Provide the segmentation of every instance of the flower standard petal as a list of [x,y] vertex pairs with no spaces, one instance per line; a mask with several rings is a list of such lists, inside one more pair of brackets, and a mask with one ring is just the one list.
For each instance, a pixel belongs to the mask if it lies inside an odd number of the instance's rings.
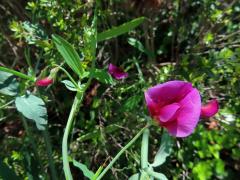
[[174,80],[176,81],[171,81],[161,84],[160,84],[148,89],[147,91],[149,95],[153,101],[161,106],[167,105],[178,101],[182,99],[185,96],[193,89],[191,83],[186,82],[182,81]]
[[128,73],[125,72],[120,68],[110,63],[108,67],[108,73],[114,78],[118,80],[123,79],[128,77]]
[[219,105],[217,100],[215,99],[212,100],[207,104],[201,107],[201,117],[204,118],[208,118],[213,116],[217,113],[219,109]]

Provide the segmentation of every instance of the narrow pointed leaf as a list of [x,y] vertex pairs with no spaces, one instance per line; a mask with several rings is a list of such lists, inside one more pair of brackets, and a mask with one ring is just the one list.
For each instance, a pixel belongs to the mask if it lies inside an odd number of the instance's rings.
[[86,165],[79,162],[73,159],[73,164],[76,168],[77,167],[83,172],[84,176],[90,179],[92,179],[94,175],[94,173],[90,170],[88,169]]
[[61,81],[65,86],[68,90],[73,91],[77,91],[76,87],[74,85],[71,81],[67,80],[62,80],[64,81]]
[[145,19],[144,17],[140,17],[128,22],[116,27],[114,27],[101,33],[98,33],[97,40],[98,42],[113,38],[128,32],[132,30],[141,24]]
[[82,76],[83,72],[83,69],[81,64],[81,60],[78,54],[75,49],[71,44],[61,37],[57,35],[52,35],[53,41],[55,44],[57,48],[57,49],[71,69],[80,76]]

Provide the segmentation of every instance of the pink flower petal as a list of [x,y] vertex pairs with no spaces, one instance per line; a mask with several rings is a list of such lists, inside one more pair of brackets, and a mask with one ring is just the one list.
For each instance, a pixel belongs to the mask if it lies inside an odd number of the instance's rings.
[[177,116],[178,116],[176,121],[172,121],[169,123],[165,125],[171,135],[178,137],[185,137],[191,134],[194,130],[199,120],[200,114],[201,104],[201,100],[200,95],[197,89],[193,89],[185,98],[180,101],[181,106],[181,110],[180,108]]
[[120,68],[110,63],[108,67],[108,73],[114,78],[118,80],[123,79],[128,77],[128,73],[125,72]]
[[39,86],[44,87],[49,85],[53,83],[53,80],[47,77],[46,78],[40,79],[36,81],[36,86]]
[[167,105],[172,103],[177,102],[183,98],[185,96],[193,89],[191,83],[186,82],[182,81],[174,80],[176,81],[171,81],[161,84],[160,84],[148,89],[147,92],[149,96],[153,101],[161,106]]
[[148,94],[149,93],[144,92],[146,93],[144,93],[147,106],[148,109],[150,114],[153,118],[158,116],[160,108],[158,107],[156,103],[152,100]]
[[204,118],[208,118],[213,116],[217,113],[219,109],[219,105],[217,100],[215,99],[213,100],[212,100],[207,104],[203,106],[202,105],[201,112],[201,117]]
[[172,103],[174,104],[167,105],[162,108],[161,109],[158,117],[160,122],[165,122],[169,121],[174,118],[174,114],[175,115],[177,111],[180,107],[178,103]]

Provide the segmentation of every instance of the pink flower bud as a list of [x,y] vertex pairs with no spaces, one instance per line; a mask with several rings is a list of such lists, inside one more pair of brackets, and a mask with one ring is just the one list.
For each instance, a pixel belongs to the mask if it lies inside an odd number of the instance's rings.
[[128,73],[125,72],[120,68],[110,63],[108,67],[108,73],[114,78],[118,80],[123,79],[128,77]]
[[46,78],[40,79],[36,81],[36,86],[39,86],[44,87],[49,85],[53,83],[53,80],[47,77]]

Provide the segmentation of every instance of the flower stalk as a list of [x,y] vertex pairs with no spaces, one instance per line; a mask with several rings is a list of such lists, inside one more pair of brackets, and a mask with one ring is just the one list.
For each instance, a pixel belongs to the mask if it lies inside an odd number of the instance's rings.
[[79,111],[81,103],[83,99],[83,94],[79,92],[77,92],[77,95],[75,97],[70,113],[67,123],[64,133],[62,144],[62,151],[63,165],[65,176],[67,180],[71,180],[73,179],[72,176],[69,164],[68,153],[68,137],[70,133],[73,121],[74,121],[74,118],[78,111]]
[[130,142],[122,148],[119,152],[112,160],[109,164],[97,178],[97,180],[103,179],[102,178],[113,165],[126,150],[143,134],[141,133],[144,133],[147,128],[148,130],[148,125],[146,126],[140,130]]
[[144,169],[148,167],[148,151],[149,141],[149,137],[150,131],[149,133],[149,128],[146,128],[143,133],[142,137],[141,152],[141,168]]

